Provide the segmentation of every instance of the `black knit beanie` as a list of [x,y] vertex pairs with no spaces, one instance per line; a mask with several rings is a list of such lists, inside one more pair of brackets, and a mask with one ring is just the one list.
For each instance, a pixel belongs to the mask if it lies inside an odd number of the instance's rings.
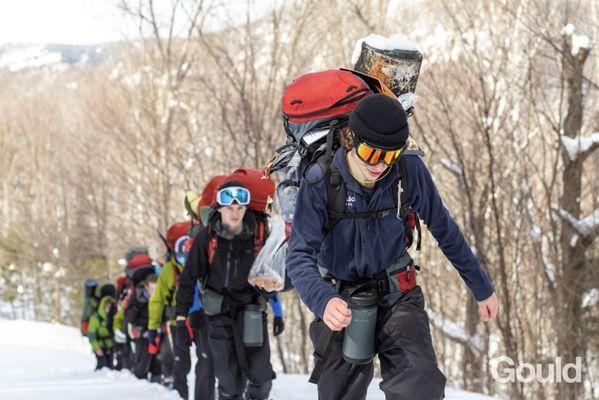
[[351,113],[349,117],[349,127],[357,138],[373,146],[388,149],[395,149],[404,145],[408,139],[409,131],[407,116],[403,108],[399,102],[384,94],[373,94],[360,101]]
[[217,191],[230,187],[240,187],[245,188],[247,189],[245,185],[242,183],[241,182],[232,180],[233,181],[228,181],[224,183],[220,186],[218,187]]

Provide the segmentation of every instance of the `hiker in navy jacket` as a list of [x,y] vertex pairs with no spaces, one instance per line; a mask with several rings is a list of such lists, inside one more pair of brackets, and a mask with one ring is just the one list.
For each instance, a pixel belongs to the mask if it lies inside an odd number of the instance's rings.
[[[336,151],[331,165],[339,172],[346,189],[345,213],[388,210],[398,206],[400,168],[397,162],[403,156],[409,204],[425,223],[445,255],[456,269],[478,302],[482,319],[487,321],[497,317],[498,303],[489,277],[477,260],[456,223],[444,206],[428,170],[418,155],[399,155],[395,151],[405,149],[409,134],[407,117],[400,103],[382,94],[374,94],[360,101],[350,116],[348,126],[342,130],[342,147]],[[407,256],[404,221],[398,217],[399,212],[389,212],[367,218],[344,218],[339,220],[329,232],[322,231],[332,220],[327,205],[327,178],[320,165],[314,165],[308,171],[299,191],[286,264],[288,273],[302,300],[318,316],[309,329],[314,342],[326,326],[336,333],[350,325],[352,313],[346,300],[335,289],[331,281],[353,282],[383,275],[391,281],[391,276],[384,273],[389,267],[404,262],[409,266],[412,259]],[[411,279],[408,271],[407,282],[412,284],[409,290],[390,290],[379,295],[375,347],[380,359],[383,380],[380,386],[388,399],[430,400],[444,398],[445,377],[437,367],[422,291],[415,283],[415,272]],[[367,387],[373,375],[372,362],[365,365],[350,364],[341,357],[341,337],[335,335],[318,382],[319,399],[365,399]],[[327,279],[319,272],[319,267],[327,272]]]

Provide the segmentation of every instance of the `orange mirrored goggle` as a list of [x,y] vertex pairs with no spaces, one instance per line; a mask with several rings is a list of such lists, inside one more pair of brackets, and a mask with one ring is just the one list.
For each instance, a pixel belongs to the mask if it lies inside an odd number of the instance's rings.
[[398,149],[392,149],[390,150],[377,148],[363,142],[358,142],[356,146],[356,151],[359,158],[366,163],[370,165],[376,165],[382,162],[389,166],[395,164],[399,159],[405,147],[405,145]]

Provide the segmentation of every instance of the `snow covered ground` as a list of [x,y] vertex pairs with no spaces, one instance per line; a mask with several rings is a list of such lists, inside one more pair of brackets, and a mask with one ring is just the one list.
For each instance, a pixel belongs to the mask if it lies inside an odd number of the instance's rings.
[[[38,399],[55,400],[83,399],[90,400],[104,400],[112,398],[149,400],[156,399],[178,399],[177,395],[158,385],[138,380],[127,372],[106,371],[94,372],[95,362],[88,343],[75,328],[37,322],[0,320],[0,399],[21,400]],[[315,386],[307,382],[307,377],[303,375],[280,375],[274,383],[271,397],[276,400],[312,400],[317,398]],[[448,389],[446,398],[450,400],[489,400],[489,397],[466,392]],[[368,399],[375,400],[385,399],[383,393],[379,390],[377,381],[370,385]]]

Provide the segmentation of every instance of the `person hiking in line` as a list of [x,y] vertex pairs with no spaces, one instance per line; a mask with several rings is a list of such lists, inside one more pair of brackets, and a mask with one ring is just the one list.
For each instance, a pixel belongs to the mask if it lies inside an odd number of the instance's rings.
[[114,313],[116,312],[116,299],[111,295],[106,295],[101,298],[97,309],[89,320],[89,324],[87,332],[87,336],[97,359],[96,371],[105,367],[113,370],[113,337],[114,335],[112,326]]
[[209,218],[207,226],[201,228],[194,240],[184,269],[180,277],[177,295],[177,327],[184,337],[187,314],[193,300],[197,280],[202,284],[202,304],[205,312],[209,346],[213,356],[215,374],[218,379],[219,399],[242,399],[245,393],[246,399],[267,399],[272,386],[272,380],[276,377],[270,362],[270,351],[266,321],[264,294],[249,284],[247,278],[255,257],[267,235],[266,217],[264,213],[248,209],[253,193],[239,181],[228,180],[218,188],[214,209]]
[[167,261],[163,266],[157,281],[157,285],[149,301],[149,309],[148,330],[146,334],[150,346],[160,348],[160,352],[158,357],[161,362],[164,385],[170,388],[174,388],[174,379],[183,379],[183,377],[174,376],[174,372],[181,371],[181,368],[175,368],[174,363],[178,361],[175,357],[174,339],[175,331],[175,310],[176,302],[175,298],[179,277],[183,267],[177,260],[175,254],[175,245],[178,239],[187,235],[192,225],[189,221],[175,223],[170,227],[164,240],[167,248]]
[[[422,290],[416,283],[416,267],[406,250],[406,218],[412,210],[424,221],[445,255],[456,269],[478,302],[481,317],[485,321],[494,320],[498,311],[498,301],[489,277],[476,258],[456,223],[444,206],[428,170],[418,155],[403,155],[409,135],[407,116],[399,102],[384,94],[373,94],[360,101],[349,115],[348,126],[340,129],[341,146],[334,154],[331,164],[315,164],[309,168],[299,190],[286,261],[287,271],[302,300],[318,317],[310,326],[311,337],[315,345],[316,367],[310,380],[318,384],[319,399],[334,400],[365,399],[368,386],[373,377],[373,356],[378,353],[383,381],[380,386],[387,399],[432,400],[443,399],[446,379],[437,366]],[[329,201],[342,186],[347,194],[341,201],[341,210],[330,211]]]
[[132,364],[133,356],[131,353],[130,339],[127,334],[124,325],[124,313],[128,302],[129,294],[130,296],[129,289],[130,283],[126,275],[120,275],[116,281],[116,312],[113,319],[114,337],[114,357],[116,361],[115,370],[130,369]]
[[134,357],[133,358],[133,365],[131,369],[134,375],[140,379],[147,379],[152,382],[161,383],[161,366],[156,354],[152,352],[145,334],[148,323],[148,306],[149,300],[156,287],[157,277],[154,268],[151,263],[151,259],[147,257],[147,267],[139,268],[133,278],[133,292],[130,296],[130,300],[126,306],[124,313],[124,323],[128,331],[131,338]]
[[[215,378],[211,352],[209,348],[203,308],[200,298],[199,286],[196,282],[193,301],[188,311],[188,316],[185,320],[185,324],[178,323],[175,335],[175,360],[176,358],[174,387],[183,399],[188,399],[189,395],[187,376],[191,369],[191,362],[190,345],[195,342],[197,359],[195,367],[194,399],[199,400],[215,399]],[[202,208],[212,204],[206,199],[214,197],[216,188],[214,184],[215,180],[224,180],[224,175],[212,179],[200,195],[191,191],[186,193],[184,204],[191,219],[190,237],[180,237],[175,244],[175,256],[179,264],[184,265],[195,236],[202,227]]]
[[[178,317],[174,336],[175,342],[175,356],[174,387],[182,398],[187,400],[189,396],[188,391],[187,376],[191,369],[190,345],[196,343],[196,351],[197,359],[195,370],[194,398],[200,400],[214,399],[215,378],[212,357],[208,344],[207,331],[205,324],[205,317],[200,298],[199,287],[196,283],[194,294],[193,303],[188,311],[188,317],[181,324]],[[185,265],[188,252],[187,242],[191,240],[188,236],[183,236],[175,243],[175,252],[178,263]]]
[[131,371],[138,379],[146,379],[156,383],[161,383],[161,365],[156,354],[158,348],[150,346],[146,337],[148,321],[148,305],[149,299],[155,288],[157,279],[156,269],[152,259],[147,253],[147,248],[143,247],[129,249],[125,255],[127,262],[125,273],[128,279],[127,293],[119,311],[122,315],[121,328],[126,333],[131,352]]

